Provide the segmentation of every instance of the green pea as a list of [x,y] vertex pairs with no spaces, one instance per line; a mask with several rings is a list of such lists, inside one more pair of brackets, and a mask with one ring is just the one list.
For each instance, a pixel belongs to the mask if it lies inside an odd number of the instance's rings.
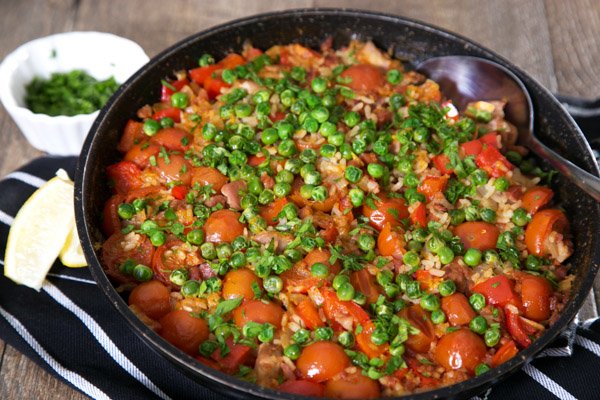
[[440,307],[440,302],[439,298],[434,294],[431,293],[427,294],[421,298],[420,303],[421,307],[425,310],[430,311],[438,310]]
[[302,126],[306,131],[310,133],[314,133],[318,131],[319,129],[319,121],[316,119],[312,117],[307,117],[302,124]]
[[510,185],[509,181],[505,178],[503,177],[499,177],[501,178],[497,178],[494,183],[494,188],[498,191],[503,192],[507,190],[508,189]]
[[181,287],[180,291],[183,296],[187,298],[188,297],[194,297],[198,295],[200,291],[200,286],[201,286],[200,282],[199,282],[195,280],[187,280]]
[[397,344],[397,345],[390,347],[390,354],[394,357],[401,357],[405,352],[405,346],[402,344]]
[[329,268],[326,264],[322,263],[316,263],[311,266],[311,275],[318,278],[322,279],[326,278],[329,274]]
[[422,228],[416,228],[412,233],[412,235],[413,239],[419,242],[423,243],[427,240],[428,232],[426,229]]
[[483,221],[485,222],[492,223],[496,221],[497,215],[495,211],[489,208],[483,208],[480,212],[480,216]]
[[420,258],[416,251],[409,251],[404,254],[403,259],[404,264],[405,264],[411,267],[416,267],[418,266],[420,262]]
[[509,162],[517,166],[519,166],[523,160],[523,158],[520,154],[516,152],[511,150],[506,153],[506,157]]
[[323,201],[327,199],[328,192],[325,186],[319,185],[320,186],[315,186],[312,191],[311,196],[312,200],[317,201]]
[[470,321],[469,326],[472,331],[479,334],[484,334],[488,327],[487,321],[484,317],[479,315],[475,317]]
[[493,347],[497,345],[499,343],[501,336],[499,329],[490,328],[485,331],[484,337],[484,341],[488,347]]
[[318,185],[322,182],[321,175],[318,171],[314,170],[316,171],[310,171],[304,176],[304,180],[306,184],[313,185]]
[[216,250],[214,244],[212,243],[206,242],[208,243],[204,243],[200,246],[200,250],[203,258],[208,260],[212,260],[216,258],[217,256]]
[[164,232],[160,231],[154,231],[150,236],[150,240],[153,245],[153,246],[157,247],[161,246],[165,243],[166,239],[166,236]]
[[231,244],[233,250],[238,251],[240,251],[246,249],[248,245],[246,238],[243,236],[239,236],[233,240]]
[[354,188],[349,191],[349,197],[351,202],[354,207],[360,207],[363,203],[365,198],[365,194],[364,193],[361,189],[357,188]]
[[269,91],[265,90],[260,90],[253,95],[253,102],[256,104],[264,103],[268,102],[270,98],[270,94]]
[[180,268],[172,271],[169,277],[170,281],[176,285],[181,286],[189,279],[189,275],[188,271],[184,268]]
[[299,250],[295,249],[286,249],[284,252],[284,256],[288,258],[290,261],[294,263],[300,261],[302,258],[302,254]]
[[233,250],[230,244],[226,243],[222,243],[217,246],[216,250],[217,256],[220,260],[222,260],[230,258],[233,252]]
[[132,204],[134,206],[136,213],[141,211],[145,209],[147,205],[147,202],[143,199],[135,199]]
[[469,248],[464,255],[464,262],[469,266],[474,267],[480,264],[482,259],[482,252],[479,250],[475,248]]
[[432,323],[437,325],[438,324],[444,323],[446,320],[446,316],[444,312],[440,309],[438,309],[431,312],[431,316],[430,316]]
[[481,363],[476,366],[474,370],[475,374],[475,376],[478,376],[487,372],[491,369],[490,368],[487,364],[483,363]]
[[248,192],[255,195],[260,195],[262,192],[264,188],[263,184],[259,177],[256,177],[256,176],[249,179],[247,187],[248,187]]
[[349,160],[353,160],[354,156],[351,145],[347,143],[343,143],[340,147],[339,151],[344,159]]
[[279,141],[279,136],[277,130],[273,128],[268,128],[263,131],[261,135],[261,140],[264,144],[269,145],[274,144],[278,139]]
[[410,281],[406,282],[406,289],[405,291],[407,296],[411,299],[416,299],[422,296],[422,291],[421,291],[419,282],[415,281]]
[[297,344],[292,344],[290,345],[284,349],[284,355],[290,359],[295,360],[299,358],[301,353],[301,347]]
[[362,251],[367,252],[374,249],[376,244],[375,238],[371,235],[367,234],[361,234],[358,238],[358,246]]
[[265,219],[259,216],[255,216],[248,221],[249,225],[249,228],[252,233],[259,233],[267,229],[268,225]]
[[117,209],[118,214],[121,219],[129,219],[133,217],[136,213],[136,209],[135,208],[132,204],[127,203],[123,203],[118,206],[118,211]]
[[327,121],[330,115],[328,110],[324,107],[318,107],[311,111],[310,116],[320,123],[323,123]]
[[312,193],[314,189],[314,185],[310,185],[304,184],[306,185],[302,185],[300,189],[300,196],[306,199],[311,199],[312,197]]
[[413,251],[418,253],[422,250],[423,246],[423,243],[413,239],[408,242],[407,247],[409,251]]
[[324,144],[320,149],[320,155],[326,158],[331,158],[335,155],[336,151],[336,147],[330,144]]
[[416,129],[415,129],[413,133],[413,138],[416,142],[421,143],[425,143],[429,140],[430,134],[429,130],[427,128],[421,127]]
[[322,136],[327,138],[336,133],[337,129],[336,130],[336,125],[331,122],[327,121],[323,121],[325,122],[322,122],[319,128],[319,132]]
[[327,82],[324,78],[320,77],[317,77],[312,80],[311,85],[312,90],[316,93],[323,93],[327,88]]
[[381,164],[370,163],[367,167],[367,171],[372,177],[376,179],[381,178],[384,174],[385,169],[384,168]]
[[293,173],[285,169],[278,172],[275,178],[276,183],[292,183],[294,179],[294,175]]
[[221,77],[224,82],[228,84],[233,84],[237,79],[235,72],[229,69],[224,69],[221,74]]
[[310,339],[310,333],[311,332],[306,329],[302,328],[298,330],[292,335],[292,341],[293,339],[295,343],[302,344],[306,342]]
[[410,172],[404,175],[404,183],[407,187],[412,188],[416,188],[419,184],[419,179],[415,173],[414,172]]
[[269,293],[274,294],[278,293],[282,290],[283,286],[283,282],[281,278],[279,276],[271,275],[264,279],[263,284],[264,289]]
[[339,274],[334,277],[332,284],[332,285],[335,291],[339,290],[341,286],[347,283],[350,283],[350,279],[348,275],[340,274]]
[[346,168],[345,174],[345,178],[350,182],[353,183],[357,183],[361,178],[363,173],[362,170],[354,166],[351,165]]
[[513,213],[512,218],[511,216],[511,221],[517,226],[523,227],[524,226],[529,222],[529,217],[526,210],[523,208],[517,208]]
[[293,140],[289,139],[285,139],[280,142],[280,143],[278,147],[278,152],[281,156],[285,157],[289,157],[293,155],[297,152],[297,148],[295,143]]
[[148,136],[154,136],[161,128],[159,123],[153,119],[148,119],[144,120],[143,128],[143,132]]
[[440,295],[445,297],[454,294],[456,290],[456,285],[454,281],[450,280],[445,280],[439,283],[437,288]]
[[259,333],[258,338],[260,342],[266,343],[270,342],[273,340],[275,331],[275,327],[268,323],[264,323],[262,331]]
[[153,276],[153,270],[148,267],[144,265],[141,264],[137,264],[133,269],[132,274],[135,279],[140,282],[145,282],[150,280]]
[[213,56],[209,54],[203,54],[199,59],[199,66],[204,67],[215,63],[215,60]]
[[190,231],[189,231],[187,235],[186,236],[186,240],[190,243],[195,245],[199,245],[203,243],[204,239],[204,234],[203,230],[199,229],[195,229]]
[[479,186],[483,185],[487,183],[489,178],[487,172],[481,169],[476,169],[478,170],[473,171],[470,176],[471,181],[475,186]]
[[354,346],[355,340],[354,336],[351,332],[345,331],[343,331],[338,337],[338,341],[343,347],[347,348],[351,348]]
[[260,193],[260,194],[258,198],[258,202],[263,205],[266,205],[274,201],[275,196],[272,190],[266,189]]
[[342,133],[337,133],[330,135],[328,138],[328,142],[333,145],[337,147],[341,146],[344,142],[345,138],[345,135]]
[[343,301],[347,301],[352,300],[355,294],[355,290],[351,283],[349,282],[345,282],[347,283],[344,283],[338,288],[336,292],[339,299]]
[[375,344],[376,345],[382,345],[389,341],[389,337],[388,333],[384,330],[379,328],[377,328],[372,332],[371,337],[371,342]]
[[182,109],[188,106],[189,100],[188,95],[182,92],[178,92],[171,95],[171,105],[174,107]]
[[277,129],[280,139],[283,140],[291,138],[292,135],[294,131],[294,129],[293,125],[287,122],[283,122],[277,125]]
[[465,211],[465,218],[466,220],[471,222],[473,221],[477,221],[480,217],[480,213],[478,208],[474,205],[470,205],[464,209]]
[[445,248],[445,246],[444,241],[440,238],[438,236],[434,235],[427,241],[426,245],[427,249],[431,251],[432,253],[437,254],[442,250],[440,249]]
[[499,254],[494,250],[485,250],[483,254],[483,258],[485,263],[488,264],[494,264],[499,262],[500,260]]
[[479,311],[485,307],[486,306],[486,302],[485,298],[482,294],[478,293],[474,293],[469,297],[469,302],[473,308],[477,311]]
[[291,193],[291,188],[292,190],[291,184],[282,182],[281,182],[274,184],[273,190],[274,194],[279,198],[285,197],[286,196]]
[[246,257],[243,252],[239,251],[235,251],[231,256],[230,261],[232,267],[234,268],[238,268],[242,267],[247,264],[246,263]]
[[392,69],[387,72],[386,77],[388,82],[393,85],[396,85],[402,81],[403,77],[402,73],[398,70],[396,69]]
[[164,128],[169,128],[174,126],[174,121],[172,118],[168,117],[163,117],[165,118],[161,118],[160,123],[161,127]]
[[316,340],[321,341],[327,341],[332,339],[333,337],[333,331],[331,328],[327,327],[319,327],[314,330],[314,336]]
[[345,124],[350,128],[351,128],[357,125],[360,121],[360,114],[355,111],[350,111],[345,114],[343,119]]
[[209,140],[213,140],[215,137],[217,133],[217,129],[215,125],[211,123],[207,122],[203,127],[202,131],[202,135],[204,139]]
[[450,221],[451,224],[455,226],[460,224],[464,222],[466,216],[465,213],[464,209],[455,209],[449,211]]

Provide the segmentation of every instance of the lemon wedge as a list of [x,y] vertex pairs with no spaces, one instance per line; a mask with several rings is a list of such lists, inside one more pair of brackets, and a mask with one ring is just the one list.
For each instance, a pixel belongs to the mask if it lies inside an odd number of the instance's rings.
[[68,236],[65,244],[59,255],[60,260],[62,264],[68,267],[74,268],[83,267],[87,266],[87,262],[84,255],[81,247],[77,229],[74,225]]
[[61,251],[71,260],[71,256],[80,250],[71,250],[79,242],[72,239],[73,243],[66,246],[68,238],[72,233],[75,225],[73,200],[74,196],[74,185],[64,170],[59,170],[56,176],[39,188],[23,205],[15,217],[9,232],[5,257],[4,275],[17,283],[28,286],[39,291],[48,272]]

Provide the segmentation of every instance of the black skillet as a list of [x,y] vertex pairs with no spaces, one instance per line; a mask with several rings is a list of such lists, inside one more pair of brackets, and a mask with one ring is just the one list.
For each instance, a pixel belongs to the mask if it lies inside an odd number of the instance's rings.
[[[239,52],[245,40],[249,40],[258,48],[266,49],[273,45],[297,42],[315,48],[327,37],[332,36],[336,47],[346,44],[352,39],[371,40],[381,49],[390,49],[410,67],[429,57],[445,55],[470,55],[491,59],[513,71],[525,84],[531,95],[536,116],[536,133],[546,144],[591,173],[598,175],[598,168],[587,143],[572,119],[550,93],[529,76],[505,59],[465,38],[419,22],[390,15],[355,10],[325,9],[304,9],[265,14],[231,22],[194,35],[171,47],[154,58],[123,85],[104,108],[96,120],[83,147],[77,171],[75,201],[77,225],[83,248],[94,278],[120,314],[148,346],[176,365],[184,372],[213,390],[232,396],[247,398],[294,399],[299,397],[259,387],[204,366],[167,343],[145,325],[129,310],[125,301],[116,291],[101,267],[96,245],[104,240],[100,230],[101,209],[111,190],[106,185],[105,167],[118,160],[117,143],[127,119],[134,116],[139,108],[160,98],[160,80],[173,75],[174,71],[196,67],[199,54],[210,53],[218,59],[232,51]],[[419,399],[442,398],[466,398],[477,394],[513,373],[550,343],[572,320],[589,292],[599,267],[600,257],[600,207],[575,186],[560,178],[555,188],[571,222],[575,252],[569,261],[575,276],[571,297],[560,318],[541,338],[508,362],[480,376],[452,386],[402,398]]]

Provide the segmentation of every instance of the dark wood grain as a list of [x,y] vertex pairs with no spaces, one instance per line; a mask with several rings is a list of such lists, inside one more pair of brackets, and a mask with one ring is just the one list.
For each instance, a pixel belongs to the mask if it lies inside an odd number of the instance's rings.
[[[468,37],[501,54],[531,74],[552,91],[595,98],[600,93],[600,53],[597,49],[597,39],[600,35],[600,8],[595,0],[541,0],[490,2],[471,0],[459,0],[451,2],[444,0],[280,0],[257,1],[243,0],[210,1],[202,0],[120,0],[106,1],[84,0],[0,0],[0,59],[21,44],[37,37],[70,30],[95,30],[115,33],[138,42],[150,56],[193,33],[232,19],[266,11],[314,6],[360,8],[374,10],[406,16],[437,25]],[[52,377],[17,351],[0,341],[0,399],[85,399],[86,397]],[[28,144],[4,109],[0,107],[0,177],[31,159],[42,154]],[[598,315],[596,300],[592,296],[583,309],[584,317]],[[597,280],[595,292],[600,294],[600,281]]]

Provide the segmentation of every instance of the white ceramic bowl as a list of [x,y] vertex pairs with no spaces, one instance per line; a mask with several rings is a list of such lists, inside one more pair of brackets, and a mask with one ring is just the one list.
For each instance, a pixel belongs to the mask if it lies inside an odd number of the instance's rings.
[[98,32],[69,32],[36,39],[21,46],[8,55],[0,65],[0,100],[30,143],[38,149],[56,155],[77,155],[93,122],[98,115],[98,111],[93,113],[73,116],[50,116],[43,114],[36,114],[25,107],[25,86],[35,77],[49,78],[52,72],[67,72],[77,69],[82,69],[98,80],[103,80],[113,76],[120,85],[149,60],[142,48],[133,41],[111,34]]

